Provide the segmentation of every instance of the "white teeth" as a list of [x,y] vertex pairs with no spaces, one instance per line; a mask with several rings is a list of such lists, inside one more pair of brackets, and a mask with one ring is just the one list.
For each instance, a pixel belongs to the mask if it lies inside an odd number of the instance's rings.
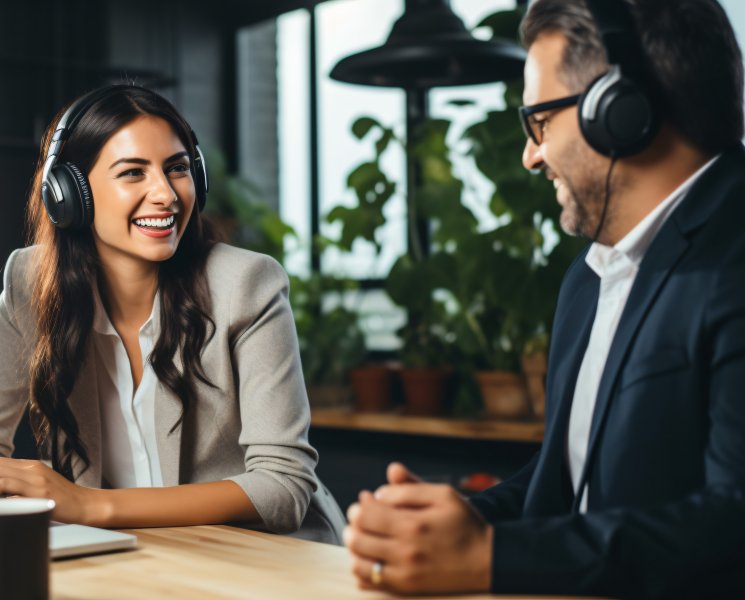
[[560,187],[561,183],[559,179],[554,179],[553,182],[554,188],[557,189]]
[[139,219],[135,219],[134,222],[137,226],[145,227],[162,228],[167,228],[173,225],[176,218],[172,215],[163,219],[155,219],[149,218]]

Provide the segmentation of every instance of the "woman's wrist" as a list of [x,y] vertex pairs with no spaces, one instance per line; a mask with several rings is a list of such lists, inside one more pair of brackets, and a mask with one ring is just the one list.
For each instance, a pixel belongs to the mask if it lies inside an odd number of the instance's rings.
[[113,500],[113,496],[110,490],[106,490],[90,488],[84,488],[85,496],[81,504],[83,509],[82,524],[91,526],[104,527],[109,527],[114,513]]

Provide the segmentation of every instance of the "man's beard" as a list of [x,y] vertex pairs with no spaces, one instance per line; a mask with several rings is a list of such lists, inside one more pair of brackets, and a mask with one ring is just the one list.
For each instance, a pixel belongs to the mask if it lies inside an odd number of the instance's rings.
[[606,189],[606,176],[590,176],[581,185],[577,185],[571,180],[565,177],[562,182],[569,192],[569,196],[566,206],[562,207],[562,212],[560,218],[560,224],[563,230],[570,235],[577,236],[583,236],[593,241],[602,241],[604,231],[607,231],[607,224],[611,219],[611,206],[606,206],[609,202],[613,189]]

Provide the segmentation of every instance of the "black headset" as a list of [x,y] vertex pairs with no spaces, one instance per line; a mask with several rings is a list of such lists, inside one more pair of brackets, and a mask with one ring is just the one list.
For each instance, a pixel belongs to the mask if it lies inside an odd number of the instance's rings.
[[659,118],[649,90],[645,58],[635,30],[634,21],[629,8],[623,0],[585,0],[598,28],[610,67],[608,71],[590,84],[579,100],[579,119],[581,131],[588,144],[601,154],[614,158],[619,158],[635,154],[646,148],[655,135],[659,127]]
[[[65,142],[82,117],[94,104],[110,94],[126,89],[145,89],[130,85],[113,85],[94,90],[82,96],[67,109],[58,122],[47,152],[42,174],[41,193],[46,212],[53,224],[62,229],[82,229],[92,224],[94,211],[92,193],[86,176],[75,164],[68,162],[58,164],[58,158]],[[195,149],[195,155],[191,163],[199,211],[203,210],[209,185],[205,160],[195,134],[190,127],[190,132]]]

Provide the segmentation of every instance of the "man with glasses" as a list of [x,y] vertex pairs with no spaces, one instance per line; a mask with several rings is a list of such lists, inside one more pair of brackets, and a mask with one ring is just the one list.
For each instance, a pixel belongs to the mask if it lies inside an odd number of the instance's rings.
[[[519,474],[467,502],[449,486],[421,483],[399,463],[388,467],[388,485],[366,493],[350,508],[345,540],[352,554],[352,569],[361,587],[412,593],[477,591],[675,598],[745,597],[745,396],[742,380],[745,369],[745,168],[742,58],[730,24],[716,0],[601,0],[604,7],[628,14],[629,27],[610,27],[600,3],[587,0],[533,0],[520,30],[528,51],[522,119],[528,138],[523,154],[525,168],[542,172],[555,186],[562,228],[591,242],[566,273],[558,301],[549,354],[546,431],[541,451]],[[623,54],[633,80],[626,88],[615,62]],[[598,129],[598,114],[608,118]],[[617,96],[605,94],[619,84]]]

